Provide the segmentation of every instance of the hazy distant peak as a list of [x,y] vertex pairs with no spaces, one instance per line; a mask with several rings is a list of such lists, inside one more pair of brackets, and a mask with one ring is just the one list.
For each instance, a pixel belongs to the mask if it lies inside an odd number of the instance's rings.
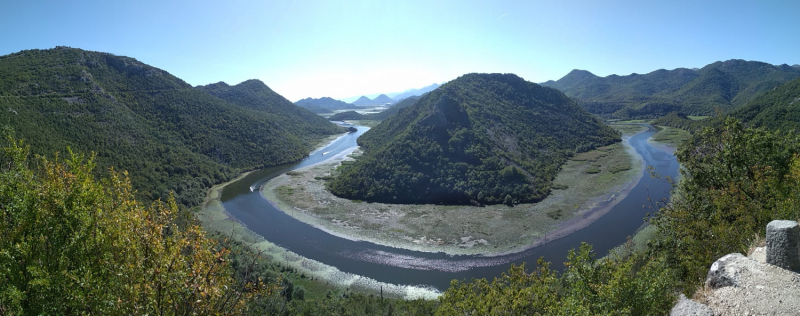
[[393,103],[394,101],[393,99],[384,94],[379,95],[379,96],[372,100],[372,102],[378,104]]
[[369,98],[365,96],[361,96],[360,98],[353,102],[352,103],[352,104],[357,105],[368,105],[372,104],[373,101]]

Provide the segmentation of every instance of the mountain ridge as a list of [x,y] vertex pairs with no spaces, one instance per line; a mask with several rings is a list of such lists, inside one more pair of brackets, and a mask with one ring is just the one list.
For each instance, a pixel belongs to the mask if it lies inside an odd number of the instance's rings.
[[[147,199],[166,198],[169,191],[174,191],[178,202],[187,206],[200,204],[209,185],[228,180],[240,171],[295,161],[307,155],[314,139],[341,132],[340,128],[306,110],[300,109],[259,81],[247,81],[236,86],[220,83],[196,88],[163,70],[151,66],[129,57],[65,47],[44,50],[28,50],[0,57],[0,124],[28,143],[34,153],[45,155],[71,148],[80,152],[96,152],[100,171],[112,167],[130,171],[130,178],[140,197]],[[228,93],[231,103],[213,95],[214,91]]]
[[677,111],[692,115],[711,115],[717,108],[726,111],[730,111],[745,104],[770,89],[800,76],[800,69],[786,65],[773,65],[761,62],[733,59],[712,63],[696,70],[681,68],[671,70],[659,69],[646,74],[633,74],[625,76],[611,75],[604,77],[598,77],[585,70],[574,70],[558,80],[545,82],[541,85],[556,88],[576,99],[586,109],[592,113],[609,118],[645,118],[662,116],[670,112]]

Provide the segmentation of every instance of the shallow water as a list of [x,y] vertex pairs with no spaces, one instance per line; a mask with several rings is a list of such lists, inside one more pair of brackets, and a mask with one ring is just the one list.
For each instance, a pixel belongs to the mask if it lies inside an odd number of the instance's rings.
[[[378,281],[402,285],[426,285],[445,291],[452,279],[493,278],[508,270],[511,263],[528,262],[530,269],[540,256],[553,263],[552,268],[561,269],[569,249],[576,248],[584,241],[592,244],[599,257],[606,254],[608,250],[622,243],[643,224],[643,218],[653,209],[645,208],[655,201],[669,197],[670,185],[662,180],[652,178],[646,173],[629,194],[606,214],[586,227],[571,234],[519,253],[493,257],[476,256],[452,256],[441,253],[420,252],[384,246],[362,241],[354,241],[334,236],[295,219],[272,206],[259,192],[259,187],[270,179],[285,172],[318,163],[355,146],[357,138],[369,128],[358,126],[359,131],[342,137],[297,163],[259,170],[227,186],[222,193],[222,201],[226,210],[236,219],[267,240],[302,256],[336,267],[342,271],[364,276]],[[677,176],[678,164],[673,155],[651,146],[647,140],[655,131],[651,126],[648,131],[631,137],[630,144],[644,159],[645,165],[655,167],[656,172],[665,176]]]

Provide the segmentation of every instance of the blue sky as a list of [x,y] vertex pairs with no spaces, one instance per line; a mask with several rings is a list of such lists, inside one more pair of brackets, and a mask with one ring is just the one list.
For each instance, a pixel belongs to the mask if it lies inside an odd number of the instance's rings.
[[493,72],[514,73],[534,83],[560,78],[573,69],[584,69],[599,75],[645,73],[661,68],[700,67],[718,60],[737,59],[754,60],[777,64],[800,64],[800,18],[800,1],[414,1],[144,1],[22,1],[0,0],[0,56],[28,49],[44,49],[62,45],[129,56],[165,70],[195,86],[222,81],[233,84],[256,77],[290,100],[326,96],[342,98],[366,94],[395,92],[447,81],[469,72]]

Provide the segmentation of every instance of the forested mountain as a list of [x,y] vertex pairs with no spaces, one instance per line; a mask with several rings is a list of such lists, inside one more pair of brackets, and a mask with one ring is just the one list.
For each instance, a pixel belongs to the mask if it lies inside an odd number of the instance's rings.
[[0,125],[28,143],[34,153],[47,155],[70,148],[80,152],[97,152],[98,171],[113,166],[119,170],[128,170],[133,184],[141,198],[164,198],[169,190],[174,190],[179,204],[192,205],[200,202],[208,185],[229,179],[242,169],[250,169],[295,161],[307,155],[312,139],[340,132],[340,128],[305,110],[300,109],[258,81],[248,81],[233,87],[223,83],[196,88],[162,70],[142,63],[132,58],[63,47],[53,49],[24,51],[0,57]]
[[292,103],[288,100],[273,91],[262,82],[258,80],[248,80],[232,87],[223,82],[210,85],[197,87],[229,103],[271,114],[274,122],[280,122],[280,126],[292,135],[303,137],[317,137],[321,135],[329,135],[333,129],[326,119]]
[[354,109],[359,107],[352,104],[330,98],[331,97],[323,97],[317,99],[309,98],[303,99],[296,102],[295,101],[295,105],[309,110],[315,113],[329,113],[335,110],[350,109]]
[[435,83],[434,84],[418,89],[410,89],[396,95],[392,98],[396,101],[400,101],[406,98],[414,96],[419,96],[423,95],[423,94],[434,90],[440,86],[439,84]]
[[404,99],[391,107],[385,110],[378,113],[370,114],[361,114],[355,111],[350,111],[342,112],[335,114],[328,119],[332,121],[357,120],[374,120],[381,121],[397,113],[402,109],[411,105],[415,103],[419,98],[418,96],[413,96]]
[[360,106],[369,105],[373,104],[371,99],[365,96],[361,96],[360,98],[353,102],[352,103],[352,104]]
[[559,91],[528,82],[512,74],[469,74],[458,78],[427,94],[414,103],[361,136],[358,141],[365,152],[355,163],[343,166],[340,173],[329,184],[331,191],[339,196],[362,200],[401,203],[511,203],[539,201],[548,194],[552,180],[565,160],[573,154],[619,141],[619,134],[580,107]]
[[605,117],[628,118],[642,118],[657,117],[675,111],[693,115],[711,115],[716,108],[728,111],[745,104],[766,91],[800,76],[800,69],[786,65],[777,66],[755,61],[729,60],[724,62],[716,62],[697,70],[682,68],[671,70],[657,70],[647,74],[633,74],[626,76],[611,75],[606,77],[599,77],[587,71],[576,69],[557,81],[548,81],[541,85],[555,88],[576,99],[584,108],[593,113]]
[[800,130],[800,79],[796,79],[771,90],[752,101],[745,106],[730,114],[753,126],[764,127],[789,131],[796,131]]

